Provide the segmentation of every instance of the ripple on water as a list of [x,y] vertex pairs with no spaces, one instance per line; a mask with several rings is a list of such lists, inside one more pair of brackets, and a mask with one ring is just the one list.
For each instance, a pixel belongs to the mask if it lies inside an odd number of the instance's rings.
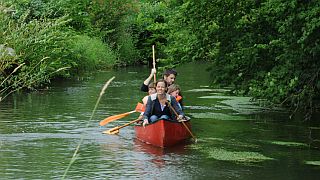
[[14,133],[12,134],[1,134],[0,139],[0,141],[7,142],[24,141],[28,141],[40,139],[56,138],[61,139],[67,138],[74,139],[78,139],[81,137],[80,134],[74,134],[56,133]]

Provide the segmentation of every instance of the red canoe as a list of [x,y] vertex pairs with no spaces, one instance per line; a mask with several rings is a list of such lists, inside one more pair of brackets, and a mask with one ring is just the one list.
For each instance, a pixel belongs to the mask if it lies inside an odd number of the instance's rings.
[[[136,125],[135,128],[136,138],[139,140],[152,145],[160,147],[169,147],[182,142],[191,137],[190,133],[188,131],[184,126],[182,123],[163,120],[160,120],[152,124],[150,124],[145,127],[144,127],[140,125]],[[189,127],[187,128],[191,129],[190,121],[185,121],[187,122],[183,122]]]

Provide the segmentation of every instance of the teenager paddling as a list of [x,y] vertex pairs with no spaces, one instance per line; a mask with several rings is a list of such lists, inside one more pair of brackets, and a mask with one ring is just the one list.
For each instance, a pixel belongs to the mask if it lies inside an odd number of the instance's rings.
[[[171,86],[169,85],[174,84],[175,80],[177,76],[177,72],[173,69],[170,69],[166,70],[163,74],[163,80],[165,80],[167,84],[167,86]],[[146,92],[148,92],[148,86],[150,82],[154,76],[155,72],[156,74],[156,70],[154,67],[151,71],[150,75],[149,76],[143,83],[141,86],[141,91]]]

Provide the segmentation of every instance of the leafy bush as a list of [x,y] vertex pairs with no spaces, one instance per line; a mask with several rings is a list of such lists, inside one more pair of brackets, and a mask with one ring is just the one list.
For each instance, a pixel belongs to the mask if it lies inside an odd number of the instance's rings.
[[101,40],[84,35],[77,35],[71,43],[70,47],[72,50],[72,55],[74,60],[75,58],[76,68],[81,71],[98,69],[97,68],[97,67],[101,67],[108,68],[112,67],[116,62],[117,60],[117,55],[111,49],[108,45],[104,44]]

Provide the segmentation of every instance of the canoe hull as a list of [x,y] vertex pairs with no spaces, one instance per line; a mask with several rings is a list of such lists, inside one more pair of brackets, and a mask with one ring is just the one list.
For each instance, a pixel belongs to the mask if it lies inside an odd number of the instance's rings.
[[[136,138],[139,140],[149,144],[160,147],[168,147],[173,146],[182,142],[191,137],[190,133],[187,130],[182,123],[176,122],[172,122],[164,120],[160,120],[156,122],[145,127],[137,125],[135,127]],[[191,126],[189,121],[185,122],[184,122],[188,127],[191,131]]]

